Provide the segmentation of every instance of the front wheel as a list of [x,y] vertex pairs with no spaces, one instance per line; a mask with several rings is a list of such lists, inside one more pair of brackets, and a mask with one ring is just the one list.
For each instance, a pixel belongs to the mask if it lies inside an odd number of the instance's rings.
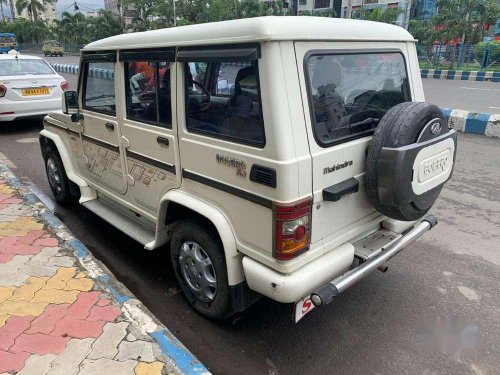
[[57,202],[64,205],[74,203],[79,198],[71,191],[78,191],[78,187],[72,186],[74,183],[68,179],[62,161],[58,152],[52,148],[49,148],[46,153],[45,158],[45,163],[47,176],[50,188]]
[[171,253],[172,263],[177,280],[182,291],[194,309],[203,315],[213,319],[221,320],[231,316],[231,306],[226,265],[222,244],[216,233],[212,230],[202,221],[188,219],[180,222],[176,227],[173,234],[171,244]]

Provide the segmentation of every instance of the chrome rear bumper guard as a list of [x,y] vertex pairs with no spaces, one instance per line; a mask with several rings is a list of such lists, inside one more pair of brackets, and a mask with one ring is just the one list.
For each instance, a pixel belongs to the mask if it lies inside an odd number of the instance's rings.
[[357,267],[348,271],[314,291],[311,295],[311,301],[317,307],[329,304],[341,293],[365,277],[374,270],[385,265],[386,262],[396,255],[406,247],[432,228],[437,224],[437,219],[433,215],[429,215],[397,241],[391,244],[378,255],[364,262]]

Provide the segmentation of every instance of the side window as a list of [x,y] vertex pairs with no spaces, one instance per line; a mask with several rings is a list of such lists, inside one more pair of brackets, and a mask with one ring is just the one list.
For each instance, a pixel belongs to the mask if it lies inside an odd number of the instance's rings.
[[192,132],[262,148],[265,144],[265,137],[261,103],[257,61],[243,62],[226,61],[221,63],[208,63],[190,62],[185,64],[186,110],[186,121],[188,130]]
[[127,92],[127,118],[162,126],[171,127],[172,122],[171,103],[170,74],[170,64],[167,62],[149,61],[134,61],[125,63],[125,69]]
[[83,105],[85,109],[92,110],[108,114],[115,115],[116,110],[116,106],[114,82],[114,63],[110,62],[87,62],[84,67],[85,71],[84,80],[84,98]]

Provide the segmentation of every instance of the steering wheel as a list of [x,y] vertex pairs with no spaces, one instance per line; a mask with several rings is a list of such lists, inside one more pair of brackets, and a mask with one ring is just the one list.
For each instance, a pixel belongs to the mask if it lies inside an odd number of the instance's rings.
[[193,84],[199,88],[202,92],[201,94],[202,96],[200,103],[200,107],[199,112],[203,112],[207,110],[211,107],[211,98],[209,93],[207,89],[200,82],[192,80],[192,84]]

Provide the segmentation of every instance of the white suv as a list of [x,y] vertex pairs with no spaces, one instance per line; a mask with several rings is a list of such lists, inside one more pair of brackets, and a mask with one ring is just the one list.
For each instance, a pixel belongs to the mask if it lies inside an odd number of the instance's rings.
[[439,108],[424,102],[414,38],[401,27],[370,22],[314,17],[265,17],[189,26],[116,36],[89,44],[82,50],[78,92],[66,92],[63,98],[63,111],[46,116],[40,140],[50,185],[58,202],[67,203],[79,198],[80,203],[144,245],[146,249],[170,250],[174,272],[188,301],[202,314],[220,320],[247,307],[263,295],[283,303],[295,303],[296,322],[316,306],[322,306],[374,269],[384,270],[387,260],[436,224],[434,216],[424,217],[452,172],[456,146],[456,132],[449,129]]

